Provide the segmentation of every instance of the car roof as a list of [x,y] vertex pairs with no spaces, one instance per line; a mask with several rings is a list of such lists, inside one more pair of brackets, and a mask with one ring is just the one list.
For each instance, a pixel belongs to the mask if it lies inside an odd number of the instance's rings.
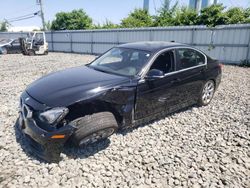
[[128,43],[120,45],[117,47],[128,48],[142,50],[152,52],[156,52],[166,48],[177,47],[189,47],[188,45],[179,43],[172,42],[158,41],[143,41],[145,42],[140,42]]

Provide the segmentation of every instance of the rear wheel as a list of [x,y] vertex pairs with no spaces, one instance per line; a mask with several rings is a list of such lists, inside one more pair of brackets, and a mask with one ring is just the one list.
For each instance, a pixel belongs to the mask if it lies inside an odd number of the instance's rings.
[[77,129],[73,135],[73,142],[76,146],[83,147],[87,145],[92,144],[105,139],[112,135],[118,128],[117,122],[116,122],[115,118],[112,113],[108,112],[99,112],[101,113],[97,113],[74,120],[74,121],[71,123],[77,127]]
[[198,103],[200,106],[204,106],[208,105],[211,101],[214,95],[215,89],[215,84],[213,80],[208,80],[204,85],[199,99]]

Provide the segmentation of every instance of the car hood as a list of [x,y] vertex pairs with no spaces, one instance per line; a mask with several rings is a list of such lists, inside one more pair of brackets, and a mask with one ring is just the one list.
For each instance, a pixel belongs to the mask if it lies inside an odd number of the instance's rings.
[[44,104],[50,107],[64,106],[68,106],[76,102],[96,96],[104,92],[108,89],[116,85],[123,83],[129,82],[130,78],[106,73],[95,70],[86,66],[82,66],[68,69],[50,74],[41,78],[30,84],[26,90],[28,94],[39,102]]
[[2,43],[1,42],[0,47],[4,47],[5,46],[10,45],[10,42],[6,43]]

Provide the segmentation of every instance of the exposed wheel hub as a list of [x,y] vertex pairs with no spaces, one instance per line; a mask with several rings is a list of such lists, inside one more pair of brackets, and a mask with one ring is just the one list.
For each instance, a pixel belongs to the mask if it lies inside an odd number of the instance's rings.
[[82,139],[79,144],[81,146],[85,146],[89,144],[91,144],[106,138],[113,134],[114,130],[115,132],[114,128],[106,128],[108,129],[104,129],[96,132]]

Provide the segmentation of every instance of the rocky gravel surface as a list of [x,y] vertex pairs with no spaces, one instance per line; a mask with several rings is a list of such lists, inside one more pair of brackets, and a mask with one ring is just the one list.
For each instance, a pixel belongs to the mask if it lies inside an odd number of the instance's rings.
[[139,187],[143,188],[154,187],[250,187],[250,69],[224,65],[222,82],[212,102],[209,106],[199,108],[193,107],[181,112],[176,113],[156,122],[125,132],[121,132],[111,136],[110,140],[82,149],[66,147],[62,155],[63,159],[57,164],[50,164],[40,161],[28,153],[29,149],[22,136],[14,127],[17,117],[19,97],[21,93],[29,83],[45,74],[55,71],[84,64],[92,60],[93,56],[74,54],[51,53],[47,56],[28,57],[20,55],[10,55],[0,56],[0,187],[123,187]]

